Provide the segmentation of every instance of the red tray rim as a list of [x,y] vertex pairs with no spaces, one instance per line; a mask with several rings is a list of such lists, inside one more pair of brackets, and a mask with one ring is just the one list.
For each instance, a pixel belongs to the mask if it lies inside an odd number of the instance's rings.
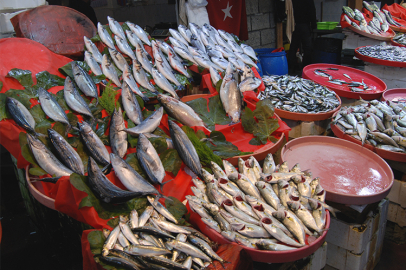
[[[390,184],[385,188],[379,192],[372,194],[364,195],[345,194],[333,191],[326,190],[327,193],[333,194],[337,197],[346,198],[364,201],[366,199],[379,197],[383,195],[388,193],[392,187],[394,181],[394,177],[392,169],[390,167],[383,158],[369,149],[360,145],[356,143],[345,139],[325,136],[306,136],[297,138],[290,141],[284,145],[281,151],[281,162],[285,161],[284,160],[284,154],[288,148],[289,149],[292,144],[298,144],[301,140],[305,140],[311,138],[319,142],[321,140],[325,140],[329,141],[330,139],[334,144],[334,140],[338,140],[342,143],[348,144],[349,148],[355,149],[359,148],[359,152],[364,152],[368,151],[368,155],[376,155],[376,156],[381,164],[379,165],[386,166],[387,171],[392,180]],[[331,201],[336,201],[335,199]]]
[[382,94],[381,101],[385,101],[389,99],[386,99],[385,95],[386,95],[394,93],[404,93],[406,98],[406,88],[392,88],[394,89],[389,89],[387,90]]
[[385,37],[378,35],[373,34],[369,34],[361,30],[359,30],[354,27],[350,25],[350,26],[346,27],[348,28],[360,35],[373,39],[378,40],[386,41],[390,41],[395,35],[394,31],[390,28],[389,30],[391,31],[391,36],[385,36]]
[[391,40],[391,45],[402,47],[406,47],[406,45],[401,44],[396,42],[396,41],[393,40],[393,37]]
[[368,47],[369,45],[367,46],[361,46],[357,48],[354,50],[355,54],[356,57],[363,61],[385,66],[400,67],[406,67],[406,62],[402,62],[385,60],[375,58],[363,55],[358,52],[359,49],[364,47]]
[[[387,89],[386,83],[374,75],[364,71],[349,67],[340,65],[330,64],[319,63],[315,64],[312,64],[305,67],[302,72],[302,77],[313,81],[321,85],[325,86],[336,93],[338,96],[343,97],[349,98],[356,99],[362,98],[366,100],[379,99],[384,91]],[[349,90],[344,90],[336,88],[332,85],[328,84],[328,85],[324,83],[321,79],[314,77],[316,78],[309,77],[308,73],[311,69],[321,65],[334,68],[342,68],[347,69],[353,72],[358,72],[356,73],[361,74],[366,77],[373,77],[373,80],[380,86],[385,86],[380,92],[376,93],[362,93],[352,92]]]

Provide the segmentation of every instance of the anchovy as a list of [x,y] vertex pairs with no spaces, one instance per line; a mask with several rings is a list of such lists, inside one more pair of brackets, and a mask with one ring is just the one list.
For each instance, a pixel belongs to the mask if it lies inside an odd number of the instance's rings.
[[113,49],[115,48],[114,43],[112,38],[105,28],[104,28],[100,22],[98,22],[97,27],[98,33],[100,38],[104,44]]
[[154,210],[155,209],[151,206],[147,206],[146,208],[139,218],[139,225],[138,223],[139,227],[137,229],[142,227],[146,224],[149,219],[151,215]]
[[49,174],[54,177],[69,176],[74,172],[63,165],[41,141],[30,134],[27,134],[27,142],[34,157],[40,167]]
[[89,51],[97,62],[100,64],[102,63],[102,55],[99,50],[98,50],[96,46],[88,37],[84,36],[84,41],[87,51]]
[[154,256],[167,255],[172,253],[169,250],[161,248],[151,246],[133,245],[134,246],[130,246],[124,249],[125,252],[131,255],[144,256]]
[[27,131],[37,135],[37,134],[34,129],[36,124],[34,119],[30,112],[29,111],[22,103],[15,99],[10,97],[6,97],[6,103],[7,109],[13,119],[16,123]]
[[90,109],[88,105],[82,97],[77,90],[70,77],[68,75],[65,80],[64,89],[64,97],[67,104],[71,109],[79,113],[83,114],[92,118],[94,118]]
[[92,157],[98,162],[104,165],[108,165],[110,162],[110,158],[109,153],[101,140],[97,135],[92,129],[90,125],[83,121],[82,123],[78,122],[78,126],[80,134],[85,143],[86,148],[88,149]]
[[191,170],[198,176],[202,179],[202,168],[199,157],[192,143],[188,137],[182,129],[174,122],[169,120],[168,122],[170,134],[175,148],[178,152],[180,157]]
[[136,245],[140,244],[138,240],[134,235],[131,230],[130,225],[129,227],[128,223],[120,221],[119,224],[121,231],[125,237],[131,244]]
[[158,108],[157,110],[138,125],[136,127],[124,129],[124,131],[134,136],[138,136],[141,133],[149,133],[154,131],[159,125],[161,121],[163,114],[163,107]]
[[98,91],[96,86],[93,80],[89,75],[89,74],[82,69],[75,61],[71,61],[72,72],[74,76],[74,79],[79,88],[86,96],[96,98],[96,102],[95,106],[97,106],[98,102]]
[[103,256],[107,256],[109,253],[112,248],[113,250],[113,247],[117,240],[121,230],[120,231],[120,227],[117,225],[110,233],[105,242],[102,249],[102,254]]
[[97,76],[101,75],[103,74],[98,62],[96,60],[93,55],[89,51],[85,51],[84,54],[84,59],[87,64],[91,69],[92,73]]
[[48,135],[53,145],[57,151],[59,156],[64,164],[71,170],[78,174],[83,175],[84,175],[84,166],[82,161],[79,155],[76,151],[59,133],[52,129],[48,129]]
[[38,90],[39,100],[41,107],[47,116],[55,121],[63,123],[68,125],[68,131],[71,127],[68,117],[57,101],[55,99],[48,91],[41,87],[40,86]]

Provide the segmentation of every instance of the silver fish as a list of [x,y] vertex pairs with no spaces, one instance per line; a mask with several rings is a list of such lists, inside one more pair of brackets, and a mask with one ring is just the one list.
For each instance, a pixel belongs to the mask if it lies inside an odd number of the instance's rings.
[[234,57],[234,55],[233,51],[228,48],[221,45],[217,45],[216,44],[215,49],[218,51],[222,53],[223,57],[227,58]]
[[282,231],[278,226],[274,225],[271,219],[269,218],[264,218],[261,220],[261,224],[268,232],[270,234],[275,238],[284,243],[292,246],[299,247],[303,246],[303,244],[298,243],[291,238]]
[[110,133],[109,131],[110,144],[112,152],[122,158],[123,158],[127,151],[128,145],[127,139],[127,135],[125,131],[122,131],[125,129],[125,125],[121,109],[120,107],[118,110],[115,109],[112,116],[110,124]]
[[127,24],[132,32],[135,33],[140,40],[149,46],[151,46],[151,42],[149,40],[148,35],[141,27],[130,22],[127,22]]
[[140,163],[142,167],[149,177],[154,184],[158,184],[162,185],[163,178],[165,177],[165,170],[160,159],[158,154],[155,149],[151,143],[143,134],[139,134],[137,146],[137,156]]
[[34,129],[36,124],[34,119],[33,117],[27,108],[19,101],[13,98],[9,97],[6,98],[6,103],[7,109],[13,119],[16,123],[27,131],[32,132],[30,133],[36,134],[35,130]]
[[245,65],[244,62],[239,59],[235,57],[229,57],[228,60],[230,62],[239,70],[243,70]]
[[228,65],[229,62],[223,58],[215,57],[211,57],[211,61],[215,64],[223,69],[226,69]]
[[281,221],[289,230],[295,237],[299,242],[301,245],[305,245],[305,234],[304,229],[301,223],[297,217],[292,212],[288,211],[277,211],[273,213],[272,213],[274,217]]
[[103,59],[102,66],[103,74],[115,84],[116,86],[121,87],[121,83],[118,77],[118,75],[116,71],[114,66],[109,59],[107,54],[105,54],[104,56],[103,54]]
[[67,104],[71,109],[79,113],[83,114],[92,118],[94,118],[88,105],[81,96],[77,90],[70,77],[68,75],[65,80],[64,89],[64,97]]
[[49,174],[54,177],[69,176],[74,172],[63,165],[41,141],[30,134],[27,134],[27,142],[34,157],[40,167]]
[[281,202],[277,195],[275,193],[271,186],[267,183],[263,181],[259,181],[255,184],[265,201],[274,208],[278,210],[281,206]]
[[170,240],[172,241],[168,241],[167,244],[174,249],[178,250],[194,257],[200,258],[200,259],[211,262],[212,261],[210,257],[209,257],[203,252],[198,248],[190,244],[182,242],[175,240]]
[[168,121],[170,134],[175,148],[178,152],[180,157],[191,170],[198,176],[202,179],[202,168],[199,157],[193,145],[190,140],[185,133],[177,124],[172,121]]
[[180,99],[172,85],[169,82],[159,71],[153,68],[152,69],[152,73],[151,73],[156,84],[163,90],[167,92],[172,95],[175,99],[179,100]]
[[126,114],[128,117],[134,124],[139,125],[144,119],[143,120],[142,110],[134,93],[132,92],[127,83],[124,82],[122,87],[121,98],[124,110],[125,110]]
[[107,256],[109,254],[109,250],[113,249],[113,247],[116,242],[121,231],[119,225],[117,225],[110,233],[105,242],[103,246],[102,252],[103,256]]
[[109,153],[101,140],[97,135],[92,129],[90,125],[83,121],[82,123],[78,122],[78,126],[80,134],[85,143],[86,148],[88,149],[92,157],[98,162],[104,165],[108,165],[110,162],[110,158]]
[[135,60],[134,62],[133,60],[133,74],[135,79],[138,84],[156,94],[158,93],[158,92],[150,82],[144,70],[139,62]]
[[181,57],[184,59],[189,61],[192,62],[192,63],[197,65],[197,64],[193,57],[189,52],[187,49],[182,48],[178,47],[174,47],[174,51]]
[[124,131],[134,136],[137,136],[142,133],[150,133],[154,131],[159,125],[161,121],[163,114],[163,107],[161,107],[158,109],[137,126],[129,129],[125,129]]
[[261,79],[254,77],[249,77],[247,78],[241,82],[238,86],[241,92],[242,93],[248,91],[252,91],[256,89],[261,85],[262,81]]
[[181,123],[190,127],[195,126],[201,126],[206,127],[206,125],[200,117],[191,107],[184,103],[174,98],[160,94],[158,97],[159,102],[162,104],[168,114],[169,115],[174,118]]
[[183,75],[188,78],[189,81],[193,81],[192,77],[191,76],[188,72],[187,70],[177,58],[176,56],[175,58],[175,54],[170,51],[168,55],[169,58],[169,62],[173,69],[177,71]]
[[180,33],[185,40],[189,43],[190,43],[191,39],[190,38],[192,34],[190,30],[186,27],[183,25],[179,25],[178,28],[179,33]]
[[210,77],[214,86],[216,86],[218,81],[222,79],[219,73],[214,68],[210,66],[209,69],[210,73]]
[[308,209],[307,209],[299,202],[293,202],[291,201],[287,203],[289,207],[303,223],[305,226],[314,231],[315,231],[321,235],[322,233],[321,229],[318,227],[314,218]]
[[173,46],[173,48],[178,47],[183,48],[181,49],[187,50],[187,45],[186,45],[178,40],[172,37],[169,37],[169,40],[170,42]]
[[79,88],[86,96],[96,98],[96,101],[95,106],[97,106],[98,102],[98,91],[96,86],[93,80],[89,75],[89,74],[82,69],[75,61],[71,61],[72,72],[74,76],[74,79]]
[[162,59],[161,60],[157,59],[154,60],[156,60],[155,63],[157,67],[159,72],[166,78],[170,81],[174,83],[180,90],[184,89],[184,87],[176,78],[173,73],[164,66]]
[[147,206],[146,208],[139,218],[139,223],[139,227],[143,227],[147,222],[149,219],[151,215],[154,210],[155,209],[151,206]]
[[128,66],[127,62],[122,54],[118,51],[114,49],[108,48],[109,53],[115,65],[122,71],[124,71],[125,67]]
[[87,51],[89,51],[93,56],[96,61],[100,64],[102,63],[102,55],[99,50],[98,50],[96,46],[88,37],[84,36],[84,41]]
[[234,216],[246,222],[257,225],[261,225],[260,224],[257,218],[255,218],[245,213],[235,206],[231,200],[225,200],[227,201],[223,202],[223,206],[227,211],[228,212]]
[[65,112],[61,107],[57,101],[55,99],[48,91],[41,87],[39,87],[38,92],[40,105],[46,115],[55,121],[63,123],[68,125],[68,129],[72,128],[71,127],[69,120]]
[[157,199],[151,196],[147,196],[147,198],[149,202],[154,208],[157,211],[161,214],[166,218],[176,224],[178,224],[178,222],[176,218],[160,203]]
[[140,44],[137,43],[136,46],[136,59],[132,59],[135,60],[137,60],[141,65],[143,69],[149,73],[151,73],[152,69],[152,66],[149,60],[144,54]]
[[239,60],[240,60],[246,64],[251,65],[249,66],[254,66],[257,70],[258,68],[258,67],[251,59],[251,58],[246,55],[247,54],[235,52],[235,54]]
[[263,165],[263,173],[267,174],[272,173],[275,171],[275,167],[276,167],[272,154],[268,154],[265,159]]
[[226,112],[231,119],[232,123],[236,123],[240,121],[242,102],[241,94],[237,86],[236,82],[233,78],[227,77],[228,78],[224,78],[222,86],[220,89],[220,98]]
[[187,40],[183,37],[181,33],[180,33],[176,30],[170,28],[169,31],[172,36],[173,37],[178,41],[187,46],[189,44]]
[[119,23],[115,20],[109,16],[107,16],[108,24],[109,22],[109,27],[113,33],[114,34],[118,36],[123,39],[125,39],[125,35],[123,29]]
[[92,73],[97,76],[101,75],[103,74],[101,69],[98,63],[94,57],[89,51],[85,51],[84,54],[84,59],[87,64],[91,69]]
[[236,178],[230,177],[229,175],[229,179],[236,183],[238,186],[245,194],[250,195],[260,200],[262,200],[262,198],[259,191],[255,185],[244,175],[240,174],[238,174]]
[[130,227],[128,223],[120,221],[119,224],[121,231],[125,237],[125,238],[129,240],[131,244],[136,245],[140,244],[138,240],[132,232]]
[[168,250],[167,249],[150,246],[134,245],[124,248],[124,251],[129,254],[131,255],[148,256],[157,256],[170,254],[172,253]]
[[134,78],[130,70],[130,68],[127,64],[126,67],[125,67],[122,75],[123,81],[123,85],[124,83],[124,82],[128,85],[132,92],[136,94],[141,97],[144,101],[145,102],[149,101],[149,98],[144,95],[138,87]]
[[112,38],[105,28],[104,28],[100,22],[98,22],[97,27],[98,32],[99,36],[104,44],[105,44],[109,47],[113,49],[115,48],[114,43]]
[[256,61],[258,60],[258,57],[257,59],[256,54],[252,47],[249,47],[251,46],[245,44],[241,44],[240,46],[243,50],[244,53]]

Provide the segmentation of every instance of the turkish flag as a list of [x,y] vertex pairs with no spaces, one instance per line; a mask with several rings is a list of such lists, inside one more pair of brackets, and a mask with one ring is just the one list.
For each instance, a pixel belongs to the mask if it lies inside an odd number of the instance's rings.
[[242,40],[248,40],[248,36],[247,19],[246,13],[245,0],[208,0],[208,5],[206,6],[209,18],[210,24],[217,29],[221,29],[230,33],[232,33],[239,37]]

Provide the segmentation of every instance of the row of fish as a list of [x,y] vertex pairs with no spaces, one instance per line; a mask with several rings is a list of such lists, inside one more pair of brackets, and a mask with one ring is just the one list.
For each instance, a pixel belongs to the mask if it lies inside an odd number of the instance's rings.
[[402,45],[406,46],[406,34],[404,33],[400,33],[398,34],[392,39],[393,41]]
[[250,46],[243,44],[239,45],[235,40],[234,36],[223,30],[218,30],[208,24],[205,24],[201,27],[193,23],[189,23],[189,28],[182,25],[179,25],[178,29],[169,29],[171,36],[169,40],[173,47],[170,47],[172,53],[176,53],[182,58],[200,66],[208,69],[211,67],[218,71],[223,71],[227,68],[228,63],[232,63],[237,69],[242,70],[246,64],[258,68],[254,61],[258,60],[254,51]]
[[[364,82],[363,78],[361,82],[355,81],[347,74],[343,73],[336,74],[340,70],[336,68],[327,68],[326,70],[322,69],[316,69],[314,70],[314,74],[318,76],[323,77],[328,79],[328,83],[339,85],[343,85],[348,87],[350,91],[355,92],[362,92],[376,89],[376,87],[372,85],[368,85]],[[334,71],[334,75],[340,77],[340,78],[344,77],[345,79],[346,80],[334,78],[334,76],[330,74]],[[350,81],[345,81],[348,80]]]
[[378,148],[395,152],[406,153],[406,108],[401,103],[397,104],[390,101],[382,102],[375,100],[373,100],[356,106],[344,107],[339,111],[334,120],[333,124],[337,125],[343,132],[362,142],[362,144],[366,143]]
[[[174,97],[179,99],[175,91],[184,89],[184,85],[182,85],[176,77],[175,73],[183,75],[192,81],[191,77],[177,55],[168,55],[169,61],[162,54],[163,42],[157,41],[149,41],[147,33],[140,27],[130,22],[125,22],[131,30],[124,31],[122,27],[112,18],[108,17],[109,27],[114,34],[114,39],[119,50],[116,50],[113,40],[105,28],[99,22],[98,27],[98,33],[102,41],[108,47],[109,55],[105,54],[103,56],[93,42],[85,36],[84,39],[87,51],[85,53],[85,60],[95,75],[103,74],[115,84],[119,87],[128,88],[148,102],[148,97],[139,89],[138,85],[154,94],[158,94],[156,87],[151,83],[147,74],[151,75],[156,85],[157,86]],[[144,48],[144,44],[152,46],[155,60],[154,66],[150,60],[151,57]],[[122,71],[122,78],[121,81],[115,67]],[[132,64],[129,64],[123,54],[127,55]],[[129,44],[135,47],[135,53],[132,49]]]
[[219,233],[228,240],[250,248],[278,251],[295,249],[306,245],[306,235],[312,236],[308,242],[322,234],[325,229],[326,219],[326,208],[331,208],[324,203],[325,191],[320,184],[320,178],[312,179],[310,172],[301,171],[298,163],[290,170],[286,162],[276,167],[271,153],[264,160],[263,168],[253,156],[244,161],[240,158],[238,164],[238,170],[231,164],[223,159],[224,172],[216,163],[212,162],[213,175],[203,170],[203,181],[193,179],[195,187],[191,188],[195,196],[185,196],[191,209],[200,215],[201,219],[206,225]]
[[266,86],[265,90],[260,92],[257,98],[261,100],[268,98],[270,99],[276,108],[292,112],[305,113],[319,113],[333,110],[339,106],[340,102],[337,98],[334,92],[333,92],[326,87],[318,84],[310,80],[300,78],[295,76],[283,75],[275,75],[271,76],[263,76],[263,80]]
[[406,49],[405,47],[401,47],[388,45],[387,46],[381,45],[375,45],[371,46],[367,46],[361,47],[356,51],[361,54],[370,57],[378,59],[391,61],[402,62],[406,62]]
[[[378,7],[375,3],[371,4],[365,1],[363,1],[363,6],[375,16],[378,17],[377,15],[380,15],[383,21],[385,17],[386,19],[386,21],[391,25],[398,27],[404,27],[406,26],[399,23],[395,20],[393,19],[392,15],[388,10],[382,9],[382,11],[380,11]],[[383,11],[383,15],[382,13]]]
[[227,262],[217,255],[213,249],[215,245],[205,235],[191,227],[183,226],[178,225],[177,219],[154,197],[148,196],[149,205],[140,216],[136,210],[131,211],[129,216],[120,216],[119,224],[111,231],[103,228],[103,233],[106,238],[101,255],[99,259],[105,263],[123,267],[126,269],[176,269],[180,270],[199,269],[205,268],[214,261],[218,261],[222,265]]

